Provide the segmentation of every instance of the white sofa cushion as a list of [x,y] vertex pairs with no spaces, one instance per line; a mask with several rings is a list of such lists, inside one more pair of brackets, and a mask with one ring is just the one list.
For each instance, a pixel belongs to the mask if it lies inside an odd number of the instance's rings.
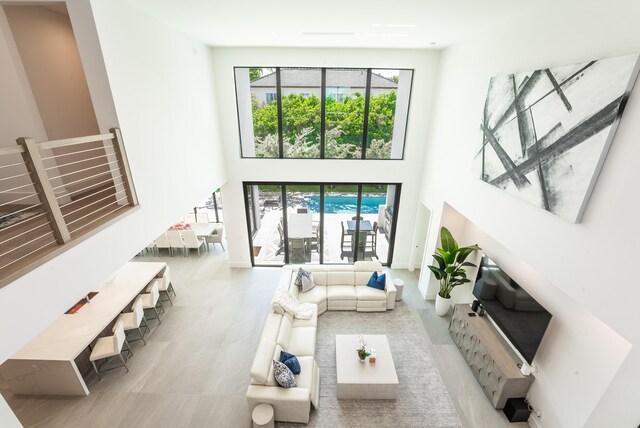
[[279,332],[282,316],[281,314],[273,313],[268,313],[266,321],[264,327],[262,331],[261,337],[269,339],[275,342],[277,339]]
[[327,298],[329,302],[337,300],[356,300],[356,294],[355,287],[351,285],[333,285],[327,287]]
[[272,364],[272,358],[274,354],[276,343],[266,338],[261,338],[258,348],[251,367],[251,373],[252,383],[264,385],[269,377],[270,371]]
[[358,301],[384,301],[386,306],[386,301],[387,297],[385,291],[377,289],[364,285],[357,285],[355,289]]
[[324,270],[318,270],[312,269],[312,272],[314,277],[314,281],[316,284],[316,286],[321,285],[327,285],[327,272]]
[[354,285],[354,271],[349,271],[345,272],[343,271],[337,271],[333,272],[327,272],[327,286],[342,285]]
[[370,275],[374,271],[382,271],[382,265],[380,261],[359,261],[354,263],[353,268],[354,272],[369,272]]
[[318,314],[319,306],[315,306],[314,308],[314,312],[310,320],[300,319],[294,318],[292,324],[293,328],[300,327],[317,327]]
[[308,303],[319,304],[326,300],[327,296],[327,287],[325,286],[315,285],[317,286],[305,293],[299,293],[297,297],[299,303]]
[[295,376],[298,387],[305,388],[310,390],[314,387],[313,382],[313,366],[314,358],[311,356],[303,356],[298,358],[301,368],[300,374]]
[[339,311],[352,311],[357,309],[357,302],[354,298],[353,300],[328,300],[328,310]]
[[365,272],[356,272],[354,273],[355,277],[355,280],[354,285],[358,286],[362,285],[366,285],[370,279],[373,273],[373,271],[369,271]]
[[316,335],[316,327],[297,327],[292,329],[291,335],[288,348],[287,347],[283,347],[285,351],[297,356],[309,356],[313,357],[315,355]]
[[292,326],[292,319],[290,314],[285,314],[282,319],[278,336],[275,342],[280,345],[285,351],[290,352],[289,347],[291,338]]

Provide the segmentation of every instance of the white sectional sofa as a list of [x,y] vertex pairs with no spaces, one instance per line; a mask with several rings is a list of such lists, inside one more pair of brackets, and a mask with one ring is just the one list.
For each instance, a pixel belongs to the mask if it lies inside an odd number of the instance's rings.
[[[363,312],[384,311],[394,308],[395,303],[396,289],[388,271],[382,269],[380,262],[357,262],[353,265],[343,266],[314,266],[306,265],[302,268],[312,272],[316,286],[306,293],[302,293],[294,283],[299,266],[291,266],[283,269],[278,287],[287,289],[302,303],[311,303],[317,305],[310,320],[296,319],[290,314],[283,311],[279,305],[273,305],[276,311],[268,314],[251,370],[251,383],[247,391],[247,398],[250,412],[258,403],[268,403],[274,407],[274,420],[302,423],[307,423],[309,419],[310,406],[318,407],[320,377],[319,368],[315,360],[315,350],[318,316],[328,310],[355,310]],[[301,373],[295,376],[298,387],[290,388],[282,388],[275,382],[272,360],[279,360],[281,350],[297,355],[301,368]],[[377,290],[366,285],[374,271],[383,271],[386,275],[385,290]]]

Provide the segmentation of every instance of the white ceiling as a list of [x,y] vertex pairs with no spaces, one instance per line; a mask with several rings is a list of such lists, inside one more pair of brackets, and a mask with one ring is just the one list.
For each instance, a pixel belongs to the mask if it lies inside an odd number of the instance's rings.
[[469,38],[506,20],[518,19],[534,7],[539,10],[548,1],[510,0],[337,0],[234,0],[230,1],[210,0],[128,0],[132,4],[158,19],[207,44],[217,46],[327,47],[404,48],[441,48]]

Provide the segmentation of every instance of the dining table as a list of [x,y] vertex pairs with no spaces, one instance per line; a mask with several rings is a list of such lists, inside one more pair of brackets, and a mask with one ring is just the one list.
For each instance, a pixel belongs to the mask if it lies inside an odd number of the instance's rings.
[[217,227],[217,223],[190,223],[188,228],[194,231],[198,237],[206,237],[211,235],[215,231]]

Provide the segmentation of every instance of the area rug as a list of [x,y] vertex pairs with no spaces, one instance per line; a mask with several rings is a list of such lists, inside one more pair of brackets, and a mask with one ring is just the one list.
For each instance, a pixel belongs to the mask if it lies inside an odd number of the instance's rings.
[[[275,425],[281,427],[391,427],[461,427],[460,421],[428,348],[426,333],[418,318],[406,304],[397,301],[395,310],[382,313],[364,313],[349,311],[328,311],[321,315],[318,322],[316,357],[320,370],[320,400],[319,409],[311,411],[309,425],[280,422]],[[389,342],[400,386],[397,400],[336,400],[335,334],[386,334]],[[357,357],[354,346],[354,359]]]

